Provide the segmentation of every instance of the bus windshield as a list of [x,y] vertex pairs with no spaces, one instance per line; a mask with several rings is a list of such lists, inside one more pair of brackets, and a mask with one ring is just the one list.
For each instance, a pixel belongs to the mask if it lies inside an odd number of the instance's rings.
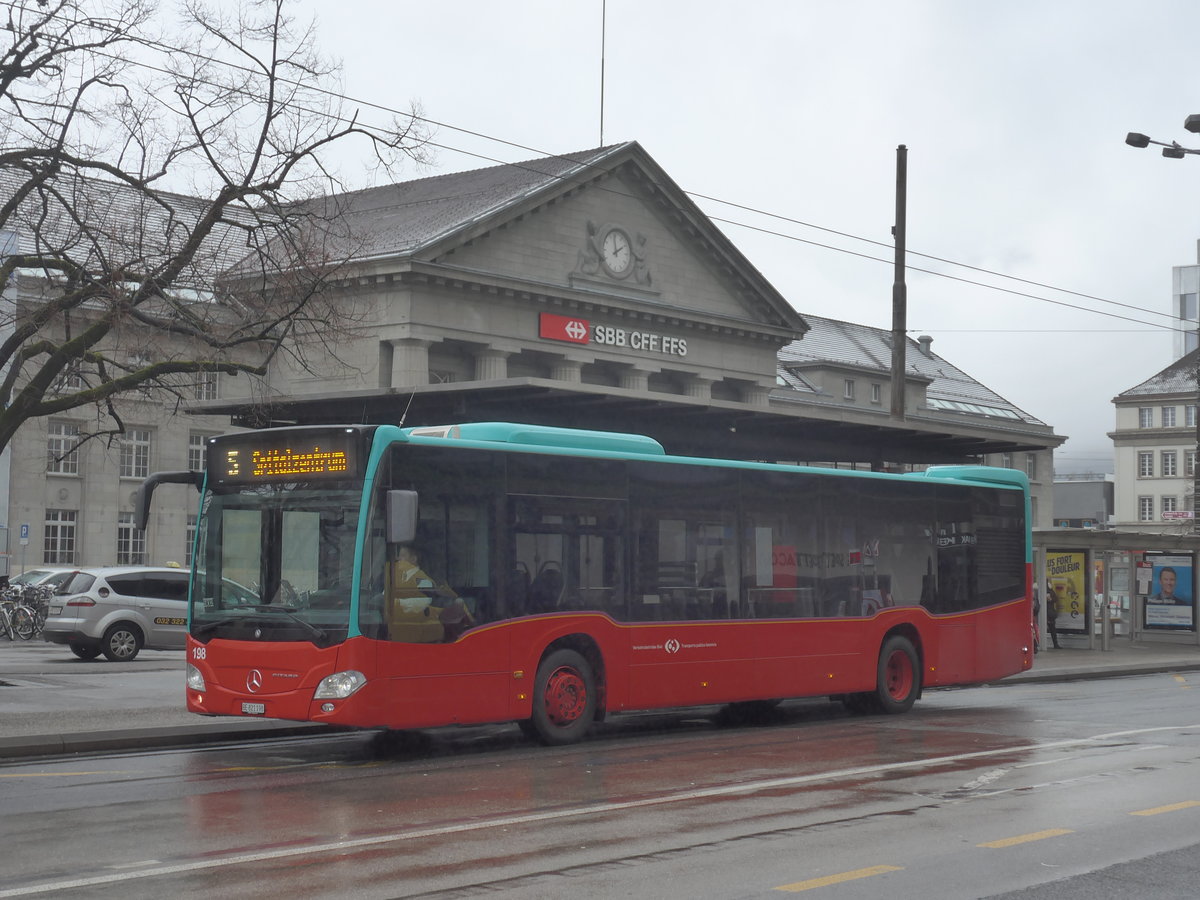
[[263,640],[310,641],[324,647],[345,640],[349,629],[355,542],[362,494],[360,486],[321,484],[318,488],[302,482],[257,484],[233,493],[206,493],[198,524],[197,566],[192,594],[191,633],[201,641],[214,637],[246,638],[251,629]]

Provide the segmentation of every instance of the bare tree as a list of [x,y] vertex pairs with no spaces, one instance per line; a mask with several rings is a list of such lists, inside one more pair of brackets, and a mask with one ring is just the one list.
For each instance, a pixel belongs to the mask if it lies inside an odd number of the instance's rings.
[[185,0],[179,24],[168,26],[152,0],[9,0],[7,30],[11,43],[0,59],[0,327],[0,449],[28,420],[92,405],[98,409],[94,434],[121,432],[124,427],[116,400],[125,393],[164,390],[187,398],[187,388],[214,372],[264,374],[277,353],[303,355],[305,346],[328,345],[354,316],[344,303],[332,304],[325,287],[358,248],[329,198],[340,189],[331,153],[351,138],[365,139],[372,162],[387,171],[404,160],[423,160],[426,140],[417,110],[382,127],[369,127],[342,109],[337,66],[316,53],[312,24],[302,28],[287,15],[287,0],[247,0],[231,10]]

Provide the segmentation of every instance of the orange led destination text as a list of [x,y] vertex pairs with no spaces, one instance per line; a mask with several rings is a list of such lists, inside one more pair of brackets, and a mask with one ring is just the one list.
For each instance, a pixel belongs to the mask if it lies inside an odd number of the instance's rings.
[[347,453],[341,450],[325,451],[316,446],[312,451],[301,453],[288,449],[264,451],[252,451],[252,477],[264,477],[346,472],[349,467]]

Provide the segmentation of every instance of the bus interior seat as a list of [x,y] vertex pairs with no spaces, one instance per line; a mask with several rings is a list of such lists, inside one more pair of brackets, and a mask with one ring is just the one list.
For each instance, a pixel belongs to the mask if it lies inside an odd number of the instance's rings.
[[688,618],[689,607],[694,604],[698,591],[697,564],[693,561],[668,561],[658,563],[657,575],[659,594],[664,607],[661,611],[665,619]]
[[526,613],[530,595],[531,580],[528,566],[523,561],[517,560],[509,576],[505,600],[506,605],[510,615],[521,615]]
[[549,612],[558,609],[565,585],[565,580],[559,563],[552,561],[547,561],[541,565],[529,588],[529,604],[530,612],[537,613]]

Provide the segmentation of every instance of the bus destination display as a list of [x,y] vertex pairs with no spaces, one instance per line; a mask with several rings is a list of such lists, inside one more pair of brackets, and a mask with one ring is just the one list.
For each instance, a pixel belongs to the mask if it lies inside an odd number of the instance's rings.
[[358,456],[358,436],[355,432],[335,431],[281,434],[259,433],[251,437],[231,436],[213,441],[209,448],[209,471],[217,475],[217,482],[222,484],[284,481],[342,479],[357,474]]

